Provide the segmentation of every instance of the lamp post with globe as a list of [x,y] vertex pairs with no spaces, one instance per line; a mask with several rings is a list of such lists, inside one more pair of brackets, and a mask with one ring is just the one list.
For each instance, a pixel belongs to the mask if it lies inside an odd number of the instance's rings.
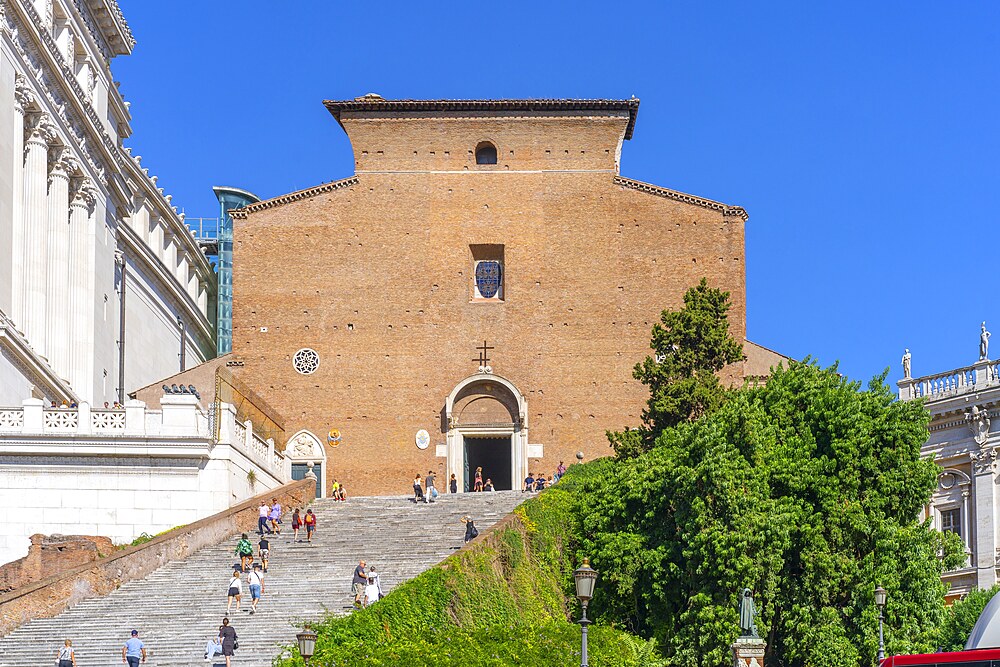
[[582,617],[580,621],[582,632],[582,642],[581,667],[588,667],[588,654],[587,629],[590,622],[586,615],[587,607],[593,595],[598,572],[589,566],[589,558],[584,558],[581,567],[574,571],[574,576],[577,594],[582,607]]
[[877,660],[880,664],[885,658],[885,648],[883,630],[883,611],[887,601],[887,591],[879,585],[875,590],[875,603],[878,609],[879,633],[879,640]]

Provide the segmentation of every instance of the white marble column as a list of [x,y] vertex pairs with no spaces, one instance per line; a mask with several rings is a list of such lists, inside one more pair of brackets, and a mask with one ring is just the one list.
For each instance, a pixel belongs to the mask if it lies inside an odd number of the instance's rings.
[[67,378],[69,374],[69,332],[67,324],[69,313],[69,190],[70,174],[78,169],[78,165],[66,148],[53,148],[51,156],[47,205],[47,225],[48,231],[46,273],[46,308],[45,349],[50,365],[60,377]]
[[34,102],[33,96],[27,87],[26,79],[21,74],[15,74],[15,100],[13,117],[12,154],[12,232],[9,258],[12,268],[12,309],[11,316],[18,328],[23,331],[25,315],[24,310],[24,264],[26,255],[23,204],[24,190],[24,147],[25,115],[29,106]]
[[24,319],[23,330],[34,350],[45,356],[46,276],[48,148],[48,144],[56,138],[56,131],[47,113],[29,114],[25,142],[23,217],[23,245],[24,249],[23,276],[23,299]]
[[75,392],[83,400],[93,400],[94,380],[93,373],[94,307],[95,299],[92,290],[93,282],[90,278],[94,270],[94,219],[93,215],[96,198],[96,193],[90,179],[79,178],[72,181],[69,221],[69,261],[68,266],[69,314],[68,321],[69,351],[69,381]]

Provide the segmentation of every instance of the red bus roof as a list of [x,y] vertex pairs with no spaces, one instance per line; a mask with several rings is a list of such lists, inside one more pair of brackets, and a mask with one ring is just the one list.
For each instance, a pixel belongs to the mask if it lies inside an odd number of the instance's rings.
[[982,649],[978,650],[927,654],[903,655],[891,656],[882,661],[881,667],[893,667],[927,665],[997,660],[1000,661],[1000,649]]

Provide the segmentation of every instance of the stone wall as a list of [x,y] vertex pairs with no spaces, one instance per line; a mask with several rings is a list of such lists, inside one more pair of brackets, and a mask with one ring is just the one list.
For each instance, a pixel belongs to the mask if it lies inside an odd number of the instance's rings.
[[315,490],[315,480],[306,479],[288,484],[251,499],[220,513],[161,535],[142,545],[125,549],[111,556],[78,567],[0,596],[0,636],[5,635],[29,620],[54,616],[83,599],[108,593],[129,581],[140,579],[171,561],[185,558],[205,546],[216,544],[239,532],[252,530],[257,524],[258,508],[261,501],[277,497],[283,506],[303,506],[312,501]]
[[94,561],[112,554],[116,550],[111,540],[105,537],[93,536],[73,536],[36,534],[31,536],[28,556],[0,566],[0,594],[8,593],[20,587]]

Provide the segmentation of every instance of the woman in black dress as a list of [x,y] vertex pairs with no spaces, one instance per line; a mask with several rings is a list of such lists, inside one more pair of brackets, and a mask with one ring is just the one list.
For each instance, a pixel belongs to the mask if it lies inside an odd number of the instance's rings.
[[466,543],[477,537],[479,533],[475,526],[474,521],[471,517],[465,515],[461,520],[466,526],[466,531],[464,541]]
[[219,630],[219,637],[222,643],[222,650],[226,663],[227,667],[231,667],[231,658],[234,654],[236,645],[237,635],[235,629],[229,625],[229,617],[223,618],[222,625]]

